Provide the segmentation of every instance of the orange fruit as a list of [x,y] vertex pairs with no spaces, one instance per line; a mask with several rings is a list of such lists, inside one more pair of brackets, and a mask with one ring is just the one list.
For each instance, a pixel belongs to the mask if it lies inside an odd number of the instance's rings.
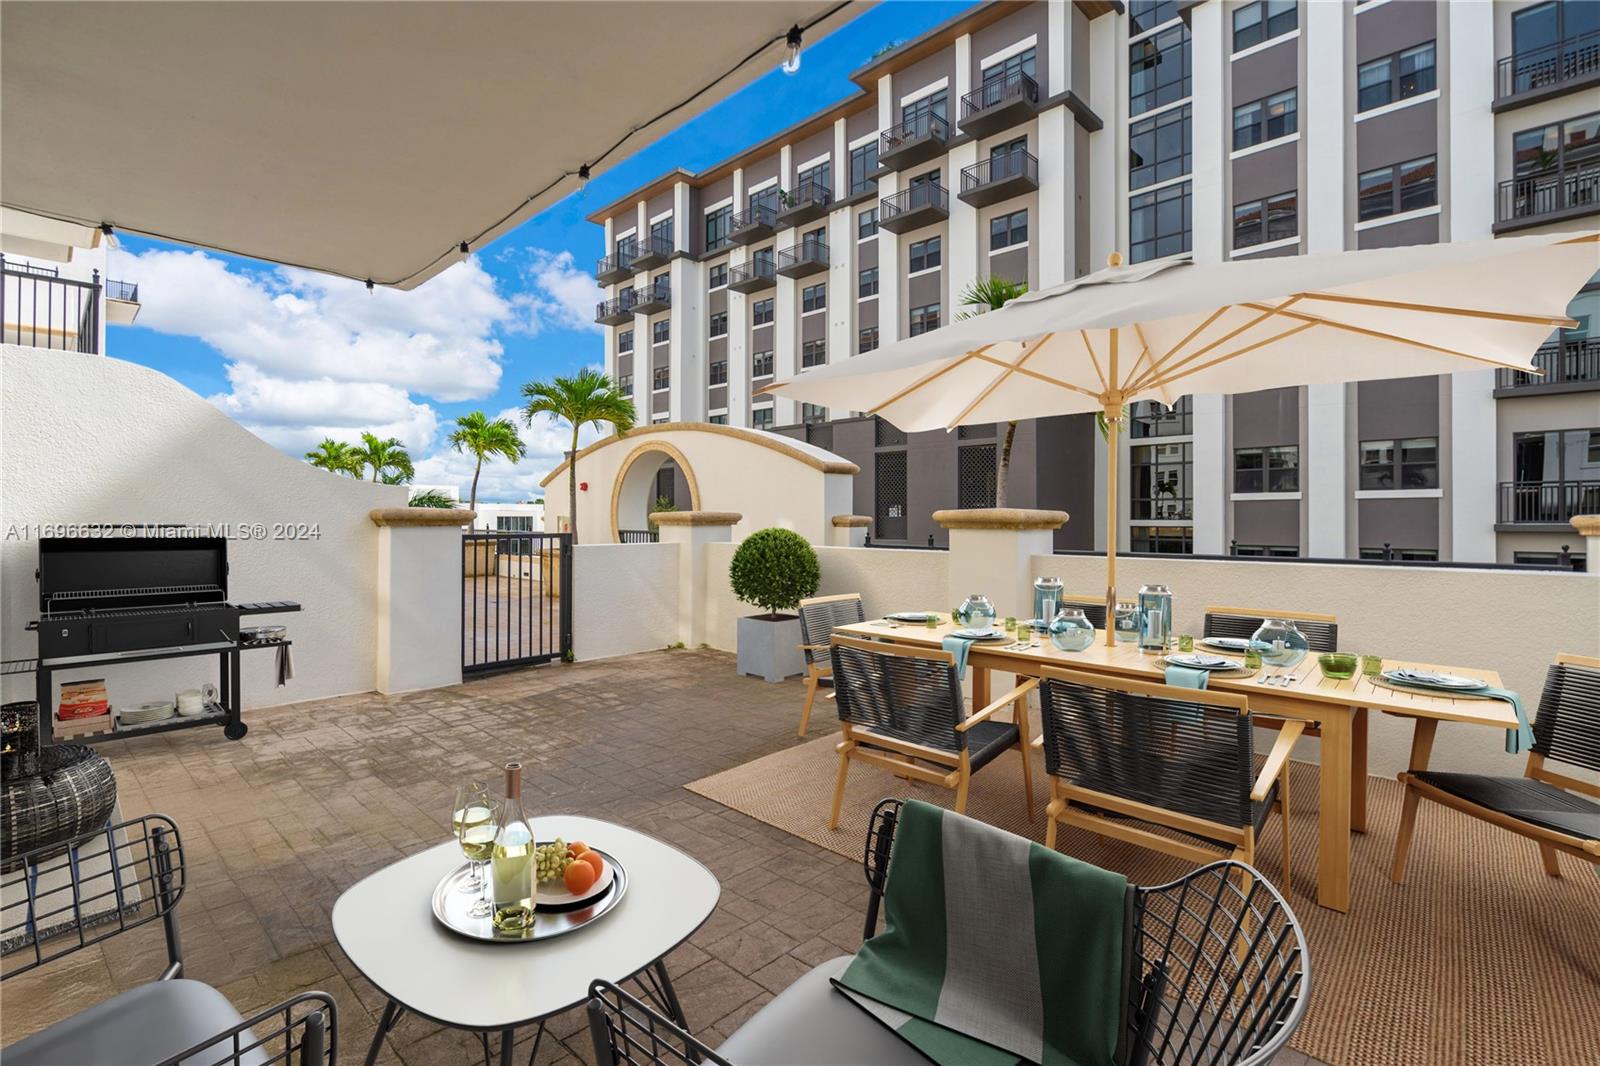
[[587,862],[573,862],[568,867],[564,875],[564,880],[567,890],[574,895],[580,895],[587,891],[594,883],[598,876],[593,867]]
[[585,853],[589,850],[588,846],[582,841],[574,841],[569,844],[569,856],[573,858],[577,858]]
[[605,869],[604,861],[600,854],[592,850],[588,850],[578,857],[572,865],[587,864],[592,868],[596,880],[602,875]]

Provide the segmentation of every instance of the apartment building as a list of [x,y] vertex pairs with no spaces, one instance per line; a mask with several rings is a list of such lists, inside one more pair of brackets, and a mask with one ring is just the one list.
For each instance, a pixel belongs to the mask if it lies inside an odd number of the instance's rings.
[[[757,394],[762,384],[948,323],[972,281],[995,276],[1047,287],[1094,270],[1116,251],[1132,262],[1185,254],[1200,260],[1316,253],[1600,226],[1600,3],[1445,3],[1422,0],[1082,3],[984,3],[857,69],[855,95],[703,172],[674,171],[589,216],[606,231],[599,268],[607,366],[652,420],[706,421],[767,429],[827,446],[859,464],[855,504],[882,543],[941,543],[931,510],[991,503],[1001,425],[908,436],[880,420]],[[1600,341],[1588,332],[1600,306],[1600,282],[1572,302],[1577,328],[1555,334],[1537,355],[1544,377],[1488,372],[1183,399],[1171,412],[1138,404],[1122,442],[1124,479],[1122,551],[1549,563],[1578,542],[1566,518],[1600,510]],[[1104,441],[1088,415],[1022,423],[1013,453],[1009,502],[1069,511],[1057,547],[1103,547]]]
[[107,238],[98,228],[29,216],[6,209],[0,216],[0,343],[99,354],[106,353],[106,324],[132,324],[140,309],[138,285],[106,278]]

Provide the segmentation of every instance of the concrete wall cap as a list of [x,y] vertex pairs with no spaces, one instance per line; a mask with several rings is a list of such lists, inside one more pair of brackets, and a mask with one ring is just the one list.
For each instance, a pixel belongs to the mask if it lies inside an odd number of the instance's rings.
[[659,525],[704,526],[732,526],[738,524],[743,518],[742,514],[734,512],[692,511],[663,511],[650,514],[650,520]]
[[372,509],[368,515],[373,524],[382,527],[414,527],[463,526],[470,525],[477,516],[475,511],[454,508],[399,507]]
[[[829,452],[825,458],[796,446],[796,442],[774,433],[719,424],[688,422],[671,422],[634,427],[624,435],[611,434],[577,451],[579,461],[598,449],[620,443],[629,443],[648,435],[692,431],[735,439],[784,454],[826,474],[857,474],[861,471],[858,465]],[[540,481],[541,487],[549,487],[569,467],[571,460],[565,459]]]
[[946,529],[1033,530],[1051,530],[1061,527],[1069,520],[1069,515],[1064,511],[1009,508],[942,509],[933,513],[932,519]]
[[1600,536],[1600,514],[1594,515],[1578,515],[1571,518],[1570,523],[1580,534],[1586,537]]
[[872,520],[871,516],[853,515],[836,515],[831,518],[831,525],[836,528],[853,528],[870,527]]

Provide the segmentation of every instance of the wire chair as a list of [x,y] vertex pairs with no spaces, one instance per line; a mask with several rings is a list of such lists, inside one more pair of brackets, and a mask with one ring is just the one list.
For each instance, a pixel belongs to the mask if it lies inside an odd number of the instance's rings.
[[797,605],[803,643],[801,647],[806,667],[806,693],[797,735],[802,737],[806,735],[813,706],[819,689],[833,686],[832,667],[828,641],[836,627],[865,621],[863,600],[858,593],[804,599]]
[[1335,616],[1283,611],[1262,611],[1246,608],[1209,606],[1205,609],[1203,637],[1228,637],[1248,639],[1270,618],[1280,618],[1294,621],[1297,628],[1306,636],[1310,651],[1320,653],[1338,651],[1338,625]]

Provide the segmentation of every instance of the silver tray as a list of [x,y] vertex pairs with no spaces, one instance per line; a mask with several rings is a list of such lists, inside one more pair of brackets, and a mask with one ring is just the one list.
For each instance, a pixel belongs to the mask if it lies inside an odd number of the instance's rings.
[[628,881],[626,870],[609,852],[595,848],[612,870],[612,882],[606,890],[594,899],[578,904],[558,907],[542,904],[535,908],[534,928],[520,933],[505,933],[495,927],[491,917],[475,918],[468,912],[477,896],[458,890],[459,883],[470,875],[469,864],[465,863],[448,874],[437,884],[432,897],[432,909],[438,921],[453,932],[474,940],[497,943],[523,943],[554,938],[583,928],[613,910],[626,892]]

